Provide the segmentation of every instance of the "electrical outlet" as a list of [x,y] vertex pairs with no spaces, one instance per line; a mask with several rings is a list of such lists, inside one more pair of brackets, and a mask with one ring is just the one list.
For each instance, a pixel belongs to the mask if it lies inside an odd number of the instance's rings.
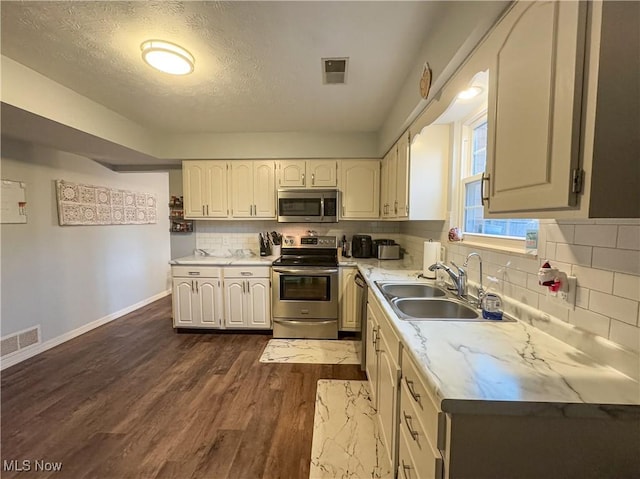
[[560,290],[556,292],[553,292],[547,289],[547,297],[551,299],[555,303],[565,307],[572,310],[575,310],[577,280],[575,276],[567,276],[566,278],[567,288],[564,290]]

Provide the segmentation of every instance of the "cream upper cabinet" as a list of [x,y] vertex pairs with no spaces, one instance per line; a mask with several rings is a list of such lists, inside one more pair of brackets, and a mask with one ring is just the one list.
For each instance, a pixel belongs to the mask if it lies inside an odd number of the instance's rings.
[[397,163],[404,165],[400,169],[408,168],[408,173],[402,172],[403,184],[407,184],[407,189],[403,191],[402,197],[398,196],[399,206],[399,218],[411,220],[445,220],[447,216],[447,204],[449,177],[450,151],[450,125],[437,125],[433,124],[421,129],[423,130],[412,138],[408,147],[408,136],[404,136],[399,143],[399,148],[403,153],[397,156],[406,158]]
[[488,143],[487,180],[485,184],[489,213],[506,213],[522,211],[533,208],[552,209],[576,205],[577,197],[572,190],[571,171],[578,167],[583,66],[587,2],[546,2],[517,3],[493,34],[504,37],[498,41],[489,76]]
[[337,185],[337,161],[333,160],[307,160],[307,179],[308,177],[307,186],[313,188],[335,188]]
[[271,161],[250,160],[246,161],[231,161],[231,217],[236,218],[275,218],[275,164]]
[[545,2],[517,3],[491,34],[492,55],[489,64],[490,87],[488,116],[489,126],[487,169],[488,178],[484,183],[485,217],[591,218],[614,217],[640,217],[638,159],[640,155],[640,105],[638,89],[640,82],[640,8],[636,2]]
[[409,214],[409,168],[410,164],[409,143],[409,134],[405,132],[397,142],[396,164],[395,173],[395,198],[396,203],[394,206],[395,216],[398,218],[407,218]]
[[277,162],[278,178],[278,188],[285,188],[290,187],[295,188],[301,188],[305,187],[306,173],[306,164],[305,160],[281,160]]
[[379,217],[380,167],[380,160],[342,160],[341,164],[340,185],[340,189],[342,194],[341,219],[375,219]]
[[183,183],[185,218],[224,218],[228,216],[227,177],[228,164],[225,160],[205,161],[194,161],[188,160],[183,162]]
[[383,218],[394,218],[397,216],[398,204],[396,196],[397,184],[398,145],[395,144],[383,159],[381,163],[381,177],[380,200],[380,216]]
[[278,188],[335,188],[337,185],[337,160],[280,160],[277,165],[278,175]]

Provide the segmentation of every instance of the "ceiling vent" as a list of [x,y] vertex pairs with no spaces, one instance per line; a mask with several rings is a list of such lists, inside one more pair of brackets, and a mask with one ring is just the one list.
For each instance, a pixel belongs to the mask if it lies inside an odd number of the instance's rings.
[[348,58],[344,57],[345,58],[322,58],[323,76],[323,84],[345,84],[347,72]]

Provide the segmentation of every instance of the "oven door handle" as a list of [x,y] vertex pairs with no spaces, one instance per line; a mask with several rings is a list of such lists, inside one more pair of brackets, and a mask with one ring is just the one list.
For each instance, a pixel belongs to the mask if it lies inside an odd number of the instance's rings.
[[338,274],[338,268],[321,268],[305,269],[273,268],[274,272],[286,275],[298,275],[317,276],[329,274]]
[[287,319],[281,319],[275,318],[272,320],[276,323],[283,324],[299,325],[321,325],[335,323],[336,321],[335,319],[331,319],[327,320],[323,319],[296,320]]

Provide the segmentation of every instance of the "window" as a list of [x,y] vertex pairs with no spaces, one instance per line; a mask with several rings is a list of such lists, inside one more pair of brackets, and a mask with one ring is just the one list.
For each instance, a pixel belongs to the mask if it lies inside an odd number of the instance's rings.
[[461,167],[462,215],[463,234],[504,237],[524,240],[528,230],[538,230],[538,220],[524,219],[485,219],[483,215],[483,206],[481,200],[481,188],[482,174],[485,170],[487,151],[487,122],[486,111],[463,125],[462,163]]

